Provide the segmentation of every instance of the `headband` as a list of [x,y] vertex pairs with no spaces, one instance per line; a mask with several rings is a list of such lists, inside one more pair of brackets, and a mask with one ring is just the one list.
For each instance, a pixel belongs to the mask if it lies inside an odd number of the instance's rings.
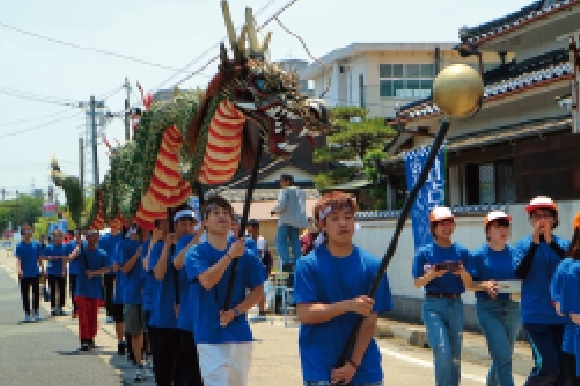
[[88,236],[93,235],[97,235],[99,234],[98,230],[88,230],[87,233]]
[[191,210],[183,210],[177,212],[174,217],[174,222],[175,222],[181,219],[191,219],[195,220],[196,218],[195,212]]
[[324,220],[332,211],[337,210],[353,210],[353,204],[349,201],[350,202],[342,203],[332,203],[328,205],[322,209],[318,212],[318,219],[320,220]]

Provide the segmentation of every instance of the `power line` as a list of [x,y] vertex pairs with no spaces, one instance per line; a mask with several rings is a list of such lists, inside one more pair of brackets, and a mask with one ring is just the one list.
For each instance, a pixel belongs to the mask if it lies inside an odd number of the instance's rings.
[[15,89],[11,89],[6,87],[0,86],[0,94],[2,94],[20,99],[36,102],[54,104],[59,106],[68,107],[81,107],[74,103],[65,101],[51,96],[46,96],[35,94],[29,93],[21,90]]
[[67,109],[67,110],[64,111],[60,111],[56,113],[38,117],[34,117],[26,118],[10,122],[2,123],[0,123],[0,127],[7,126],[12,126],[36,120],[42,120],[62,115],[71,111]]
[[79,111],[75,111],[74,115],[72,115],[55,119],[33,127],[12,132],[0,135],[0,138],[4,138],[18,135],[19,134],[23,133],[37,130],[45,127],[68,119],[75,118],[79,115]]
[[115,52],[92,47],[85,47],[78,44],[64,41],[44,35],[39,34],[27,31],[23,29],[0,22],[0,27],[7,29],[29,36],[48,41],[58,44],[81,50],[94,52],[142,64],[167,70],[176,71],[182,71],[173,67],[165,65],[126,55],[120,54]]
[[[207,49],[203,51],[200,55],[196,56],[193,60],[184,66],[177,72],[172,75],[159,84],[154,90],[160,90],[164,85],[172,80],[181,73],[187,71],[187,69],[197,63],[205,57],[212,51],[218,48],[223,40],[228,38],[227,34],[226,36],[222,37],[219,41]],[[194,76],[200,73],[212,63],[219,58],[219,55],[210,59],[206,64],[183,79],[176,83],[177,86]],[[258,10],[254,16],[257,16],[264,12],[267,8],[277,0],[269,0],[265,5]],[[294,4],[297,0],[291,0],[280,10],[273,15],[278,15],[290,6]],[[270,19],[259,29],[261,29],[272,20]]]

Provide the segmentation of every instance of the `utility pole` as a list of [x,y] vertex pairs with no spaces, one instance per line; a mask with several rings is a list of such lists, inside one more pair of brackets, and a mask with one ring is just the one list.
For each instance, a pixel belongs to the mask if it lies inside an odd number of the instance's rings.
[[126,90],[125,109],[125,141],[128,142],[131,140],[130,109],[130,104],[131,86],[128,78],[126,76],[124,86]]
[[96,112],[96,100],[94,95],[90,95],[90,109],[91,131],[92,159],[93,175],[93,179],[94,189],[96,189],[98,185],[99,181],[98,165],[97,142],[97,135]]
[[79,139],[79,164],[80,188],[81,192],[80,199],[81,214],[81,218],[75,219],[75,223],[78,219],[77,229],[81,229],[81,223],[82,213],[84,210],[84,148],[83,139],[81,136]]

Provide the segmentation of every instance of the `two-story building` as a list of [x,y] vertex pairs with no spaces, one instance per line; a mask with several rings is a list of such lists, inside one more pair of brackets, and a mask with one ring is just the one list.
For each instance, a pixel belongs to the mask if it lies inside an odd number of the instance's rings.
[[[434,78],[440,69],[455,63],[464,63],[474,66],[478,66],[478,57],[462,57],[455,47],[455,43],[443,43],[353,43],[343,48],[335,49],[319,59],[325,65],[315,62],[299,72],[301,79],[314,81],[314,94],[321,97],[332,107],[353,106],[367,108],[371,117],[394,117],[399,107],[424,98],[430,95]],[[501,59],[494,53],[484,53],[485,70],[496,67]]]
[[[453,206],[522,203],[537,195],[548,195],[558,200],[577,199],[580,195],[580,135],[575,133],[572,110],[577,111],[576,98],[571,98],[578,60],[576,45],[570,39],[577,35],[580,22],[580,0],[545,0],[535,2],[519,11],[474,28],[461,28],[460,33],[461,42],[454,47],[459,55],[478,59],[482,66],[485,89],[485,100],[481,111],[471,119],[452,120],[447,142],[448,180],[448,203]],[[431,143],[442,119],[437,107],[429,97],[402,107],[391,121],[400,131],[388,147],[390,157],[384,161],[384,167],[394,195],[404,189],[404,151]],[[496,57],[495,65],[490,67],[486,59]]]

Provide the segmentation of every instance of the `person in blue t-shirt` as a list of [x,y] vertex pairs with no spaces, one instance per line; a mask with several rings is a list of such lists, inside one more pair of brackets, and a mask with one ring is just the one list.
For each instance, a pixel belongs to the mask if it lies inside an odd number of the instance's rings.
[[487,376],[486,386],[514,386],[512,364],[514,347],[516,339],[521,327],[521,317],[518,294],[502,293],[499,286],[503,281],[516,279],[513,270],[513,250],[508,244],[510,233],[511,216],[501,211],[494,211],[487,214],[484,221],[484,226],[487,243],[473,253],[468,262],[467,269],[474,281],[468,289],[476,291],[476,308],[478,323],[485,337],[492,360]]
[[[77,306],[75,298],[77,281],[79,272],[79,260],[73,259],[74,260],[69,260],[68,265],[69,287],[69,291],[71,299],[73,304],[73,308],[72,317],[75,318],[78,316]],[[75,230],[74,233],[75,240],[71,241],[67,244],[67,254],[69,255],[75,250],[76,246],[82,242],[82,235],[80,230]]]
[[[41,244],[32,240],[33,228],[26,224],[22,227],[21,232],[23,240],[16,245],[14,256],[17,258],[17,265],[16,269],[20,283],[23,305],[24,315],[24,322],[39,321],[38,309],[39,311],[39,280],[41,272],[42,260],[41,262],[42,249]],[[33,303],[31,308],[30,293],[32,289]]]
[[559,265],[552,281],[551,291],[553,300],[558,314],[567,316],[571,318],[565,326],[564,340],[562,348],[564,352],[564,359],[570,386],[580,386],[580,357],[580,329],[578,316],[580,313],[580,298],[579,294],[580,282],[580,211],[575,216],[573,222],[573,237],[569,247],[566,253],[566,257]]
[[149,252],[153,245],[151,241],[152,235],[152,231],[148,230],[142,230],[142,244],[140,262],[142,269],[142,307],[144,315],[144,346],[150,361],[148,364],[155,368],[155,359],[153,356],[153,348],[155,341],[155,328],[150,325],[151,313],[154,301],[153,294],[155,279],[153,273],[149,268]]
[[515,253],[514,264],[515,276],[522,281],[521,303],[522,323],[532,346],[535,365],[526,381],[525,386],[546,385],[554,385],[561,386],[566,385],[567,379],[562,348],[564,333],[564,327],[567,322],[567,317],[558,315],[551,299],[550,292],[550,284],[557,267],[565,255],[569,242],[554,234],[552,230],[558,226],[558,210],[556,205],[550,197],[537,197],[532,199],[525,209],[529,216],[533,230],[532,234],[518,241],[514,246]]
[[434,242],[420,249],[414,257],[412,272],[415,287],[424,287],[425,293],[425,298],[423,306],[423,316],[429,345],[433,348],[435,381],[435,386],[456,386],[460,383],[461,371],[461,351],[464,314],[461,296],[471,284],[471,277],[465,268],[468,262],[469,251],[460,244],[452,242],[451,238],[455,229],[455,217],[447,207],[434,207],[429,216],[429,221]]
[[68,258],[73,259],[79,259],[79,274],[77,282],[76,297],[79,315],[79,325],[81,346],[80,350],[84,352],[89,350],[95,346],[95,340],[98,329],[98,324],[97,317],[99,306],[102,301],[103,292],[102,275],[110,270],[110,260],[104,250],[98,248],[99,232],[95,229],[89,229],[86,236],[87,240],[86,247],[82,244],[78,245]]
[[[112,249],[109,255],[109,258],[111,262],[111,271],[114,275],[113,291],[111,299],[112,305],[111,303],[109,311],[112,319],[115,324],[115,328],[118,344],[118,355],[125,355],[127,346],[125,335],[124,308],[122,296],[123,290],[122,288],[123,284],[124,276],[119,267],[120,263],[122,263],[122,256],[123,246],[125,242],[124,236],[125,238],[124,232],[119,232],[117,236],[111,236],[112,242]],[[111,229],[115,229],[120,228],[121,223],[117,220],[113,220],[110,224]]]
[[[67,246],[62,244],[63,238],[62,230],[56,229],[51,236],[52,243],[48,244],[43,251],[43,260],[47,260],[46,270],[51,300],[51,316],[60,316],[65,315],[64,309],[66,294],[66,263],[68,260],[69,250]],[[57,292],[59,296],[57,301]]]
[[191,304],[190,303],[190,282],[187,278],[184,267],[186,253],[192,247],[197,244],[202,233],[202,226],[199,226],[195,212],[187,205],[182,205],[176,209],[174,218],[177,241],[175,252],[172,257],[172,263],[177,272],[177,277],[178,281],[176,285],[179,294],[178,299],[177,311],[178,317],[177,324],[180,334],[180,339],[177,354],[175,376],[175,386],[179,386],[198,385],[202,384],[201,374],[199,368],[199,361],[193,336]]
[[155,330],[155,338],[153,349],[155,381],[158,386],[170,386],[174,379],[175,373],[176,348],[179,342],[179,332],[177,328],[176,302],[177,298],[175,286],[175,270],[169,262],[171,245],[175,242],[173,234],[169,234],[169,223],[167,219],[160,219],[155,221],[155,227],[152,237],[152,246],[149,251],[148,268],[153,274],[155,281],[153,285],[153,306],[151,311],[150,324]]
[[144,334],[146,329],[145,316],[142,306],[143,299],[142,292],[142,288],[143,268],[141,262],[141,256],[143,245],[141,238],[143,230],[134,225],[129,231],[129,239],[122,244],[122,250],[120,253],[121,259],[119,263],[119,268],[123,273],[124,277],[122,291],[123,289],[123,295],[125,330],[130,336],[131,343],[127,348],[131,350],[130,355],[137,367],[134,379],[135,382],[139,382],[150,376],[147,370],[147,365],[142,356]]
[[[114,219],[110,224],[110,233],[107,233],[100,237],[99,244],[99,248],[105,251],[109,259],[111,268],[112,267],[113,259],[118,243],[122,241],[124,236],[121,233],[121,223]],[[113,313],[114,315],[113,296],[116,274],[116,273],[112,271],[103,275],[103,288],[104,292],[103,296],[105,304],[106,314],[107,315],[106,322],[109,323],[114,323]]]
[[[294,287],[294,297],[297,315],[300,321],[299,346],[303,381],[305,385],[329,385],[336,384],[377,385],[382,384],[383,376],[379,347],[373,337],[377,322],[377,314],[393,308],[388,278],[385,273],[374,299],[367,296],[380,268],[381,260],[355,245],[352,240],[355,226],[355,215],[357,208],[354,198],[343,192],[334,191],[326,194],[318,200],[314,210],[314,217],[325,235],[325,243],[317,247],[306,256],[296,261]],[[339,363],[340,357],[348,338],[357,322],[359,316],[364,318],[356,341],[345,363]]]
[[[230,203],[222,197],[215,196],[207,199],[202,212],[202,217],[207,233],[207,241],[196,245],[189,249],[185,258],[185,267],[188,280],[193,281],[191,285],[190,300],[194,338],[197,345],[201,372],[205,386],[219,386],[231,384],[235,381],[237,385],[247,385],[252,351],[252,335],[246,313],[264,297],[263,283],[266,279],[264,269],[256,254],[245,247],[245,241],[243,237],[230,244],[228,240],[228,232],[231,228],[233,209]],[[233,289],[229,304],[225,304],[234,259],[238,259],[237,268],[233,282]]]

